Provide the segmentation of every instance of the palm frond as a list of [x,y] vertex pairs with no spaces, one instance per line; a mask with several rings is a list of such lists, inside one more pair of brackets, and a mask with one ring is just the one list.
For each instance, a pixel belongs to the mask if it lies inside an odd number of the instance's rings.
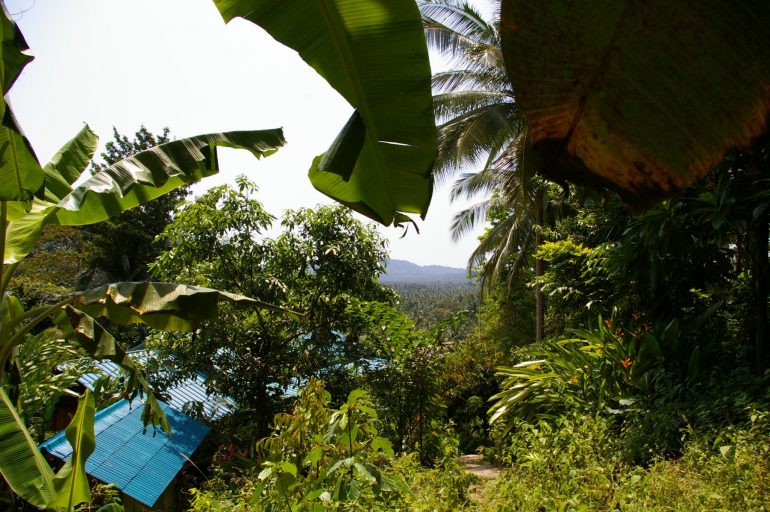
[[477,90],[484,91],[505,93],[508,98],[513,102],[514,96],[506,75],[500,69],[492,68],[484,68],[482,69],[454,69],[436,73],[432,75],[432,86],[434,93]]
[[453,183],[450,195],[450,200],[454,201],[462,197],[469,198],[473,197],[479,194],[491,194],[498,188],[500,183],[498,175],[490,170],[491,169],[487,167],[481,171],[474,173],[464,173]]
[[[487,22],[475,8],[468,3],[454,0],[420,0],[417,4],[423,17],[424,25],[433,23],[445,27],[449,31],[459,34],[476,41],[487,43],[495,43],[499,46],[500,38],[497,24]],[[494,19],[499,21],[499,16]]]
[[485,200],[476,203],[456,213],[451,222],[450,227],[450,233],[452,240],[456,242],[478,225],[486,220],[487,213],[490,206],[489,200]]
[[438,120],[446,120],[478,110],[480,108],[503,104],[514,104],[512,100],[505,92],[499,91],[487,91],[475,89],[477,90],[471,90],[451,92],[433,95],[434,114]]
[[482,107],[446,122],[439,127],[439,132],[438,154],[434,163],[434,179],[441,181],[457,171],[464,165],[471,165],[476,167],[485,160],[490,152],[496,153],[509,143],[512,136],[509,130],[520,114],[517,104],[505,103]]

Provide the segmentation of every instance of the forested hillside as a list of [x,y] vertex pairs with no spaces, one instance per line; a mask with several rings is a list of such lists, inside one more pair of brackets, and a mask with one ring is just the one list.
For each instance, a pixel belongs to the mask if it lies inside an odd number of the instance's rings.
[[447,284],[451,283],[469,286],[473,286],[474,280],[468,276],[467,270],[437,265],[432,265],[422,266],[403,260],[391,259],[386,264],[385,271],[379,280],[385,284]]

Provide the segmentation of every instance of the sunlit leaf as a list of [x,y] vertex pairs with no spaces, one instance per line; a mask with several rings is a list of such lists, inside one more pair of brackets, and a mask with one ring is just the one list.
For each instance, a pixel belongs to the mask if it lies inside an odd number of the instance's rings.
[[631,204],[644,205],[679,191],[712,169],[725,155],[727,148],[747,146],[766,130],[770,108],[770,31],[766,30],[770,12],[770,3],[763,0],[747,0],[738,4],[709,0],[627,2],[564,0],[503,0],[501,30],[504,59],[517,101],[525,113],[533,146],[544,160],[544,173],[551,178],[614,188]]
[[65,432],[67,440],[72,448],[72,454],[61,469],[57,473],[54,479],[54,485],[57,492],[57,497],[49,506],[53,508],[64,508],[72,511],[74,506],[84,502],[91,502],[90,485],[85,469],[86,460],[94,451],[96,444],[94,429],[95,404],[93,396],[90,391],[86,390],[85,394],[80,398],[78,407],[75,414]]
[[310,171],[310,180],[318,190],[338,201],[386,225],[391,224],[398,212],[425,215],[431,198],[432,182],[430,171],[436,152],[436,131],[433,113],[427,47],[417,6],[412,0],[330,0],[319,2],[300,0],[214,0],[226,21],[240,16],[259,25],[278,41],[292,48],[353,106],[355,111],[326,155],[315,158]]
[[109,318],[111,322],[121,324],[142,323],[161,330],[193,331],[203,321],[216,319],[217,315],[217,304],[222,301],[290,314],[297,318],[301,318],[300,314],[251,298],[207,288],[172,283],[152,282],[122,282],[107,285],[84,292],[76,300],[77,308],[92,316]]
[[42,508],[52,501],[56,494],[54,487],[54,474],[38,449],[4,389],[0,386],[0,471],[5,481],[15,493],[33,505]]
[[[55,187],[45,196],[58,201],[35,199],[27,213],[14,203],[8,229],[8,238],[5,249],[4,263],[20,262],[35,246],[45,224],[84,225],[100,222],[125,210],[145,203],[168,192],[219,172],[217,147],[230,147],[248,150],[258,157],[269,156],[285,143],[281,129],[236,132],[202,135],[165,143],[126,158],[97,173],[89,179],[67,192],[69,181],[76,172],[75,163],[82,162],[92,143],[91,135],[86,128],[65,146],[49,167],[48,182]],[[0,154],[2,151],[2,136],[0,132]],[[66,192],[62,198],[57,197]]]

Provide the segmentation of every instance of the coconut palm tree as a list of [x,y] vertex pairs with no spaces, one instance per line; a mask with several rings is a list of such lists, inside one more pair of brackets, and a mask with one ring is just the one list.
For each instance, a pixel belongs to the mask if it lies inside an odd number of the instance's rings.
[[[449,59],[450,70],[434,74],[433,79],[435,113],[438,125],[439,151],[434,167],[434,176],[439,182],[456,175],[462,167],[481,167],[480,171],[460,174],[452,189],[452,200],[462,197],[472,198],[482,194],[484,198],[455,215],[450,232],[455,240],[465,235],[475,226],[486,221],[490,210],[497,212],[496,221],[469,259],[469,268],[479,267],[483,286],[486,290],[505,280],[509,287],[541,242],[541,231],[545,218],[546,187],[536,176],[537,164],[528,149],[527,127],[506,74],[500,45],[499,12],[495,14],[494,21],[488,23],[471,4],[455,0],[426,0],[419,2],[428,44]],[[541,340],[544,334],[544,298],[538,286],[535,290],[536,306],[536,339]],[[542,260],[535,259],[535,276],[543,274]]]

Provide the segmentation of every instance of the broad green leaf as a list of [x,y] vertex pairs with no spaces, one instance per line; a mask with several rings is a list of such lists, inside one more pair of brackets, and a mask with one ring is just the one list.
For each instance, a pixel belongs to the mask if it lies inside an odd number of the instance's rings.
[[[9,214],[8,238],[5,249],[4,263],[20,262],[35,246],[45,224],[84,225],[102,221],[125,210],[145,203],[177,188],[218,172],[217,146],[247,149],[258,157],[269,156],[285,143],[281,129],[209,134],[165,143],[123,160],[96,174],[69,192],[57,202],[35,199],[28,213],[17,203],[10,203]],[[52,161],[63,179],[55,178],[50,174],[54,188],[47,197],[57,196],[64,191],[63,182],[68,182],[76,171],[75,163],[82,160],[91,142],[91,136],[86,128],[63,148],[61,157]],[[0,131],[0,159],[2,159],[2,135]]]
[[312,467],[314,467],[323,455],[323,448],[320,446],[316,446],[307,454],[303,461],[303,465],[309,465]]
[[354,113],[326,154],[315,158],[309,173],[312,184],[324,194],[387,226],[409,213],[425,216],[432,194],[431,168],[436,152],[436,131],[433,112],[428,54],[419,11],[412,0],[228,0],[214,0],[226,22],[239,16],[259,25],[278,41],[292,48],[354,107]]
[[377,479],[375,477],[363,464],[356,462],[354,464],[354,468],[359,476],[365,480],[370,483],[376,483]]
[[388,439],[381,437],[374,437],[371,442],[371,448],[375,451],[382,451],[387,455],[392,457],[394,454],[391,443]]
[[220,301],[226,301],[242,305],[286,313],[301,319],[300,314],[254,299],[243,296],[202,287],[170,283],[152,282],[123,282],[110,284],[84,292],[75,299],[75,306],[92,317],[104,317],[117,324],[142,323],[158,329],[166,330],[191,331],[195,330],[201,321],[212,320],[217,317],[217,306]]
[[545,162],[544,173],[552,178],[615,188],[630,203],[642,206],[681,190],[712,169],[725,155],[727,148],[747,146],[766,131],[770,108],[770,33],[767,29],[770,5],[766,0],[747,0],[737,5],[716,0],[654,0],[643,2],[560,0],[502,0],[501,38],[505,64],[517,101],[525,115],[533,145]]
[[0,471],[5,481],[15,493],[36,507],[43,508],[55,498],[54,480],[54,474],[38,449],[4,389],[0,386]]
[[407,494],[411,493],[411,491],[404,481],[398,477],[392,477],[384,473],[381,473],[379,481],[379,490],[382,492],[398,492],[403,494]]
[[[29,213],[25,212],[23,215],[18,215],[18,209],[14,208],[16,220],[9,215],[11,221],[8,225],[4,257],[4,263],[7,264],[17,263],[23,260],[36,246],[47,218],[47,214],[50,207],[50,203],[34,199]],[[18,207],[20,203],[9,203],[9,206],[13,206]],[[13,210],[9,207],[9,213]]]
[[42,189],[45,174],[36,157],[29,142],[21,131],[9,106],[6,106],[0,127],[0,201],[28,201]]
[[345,474],[341,474],[337,481],[332,499],[335,501],[345,501],[348,499],[350,492],[348,479]]
[[89,355],[97,359],[107,359],[116,363],[129,373],[129,378],[124,393],[129,394],[132,400],[140,389],[145,396],[142,418],[145,425],[160,426],[164,432],[171,434],[171,429],[165,414],[157,400],[151,387],[144,378],[140,370],[133,362],[124,349],[107,330],[92,317],[69,305],[61,309],[60,313],[53,320],[64,337],[74,337]]
[[361,389],[354,389],[349,393],[346,404],[350,405],[355,403],[362,398],[368,396],[368,391]]
[[21,32],[16,24],[11,18],[3,2],[2,6],[3,12],[3,16],[1,25],[2,29],[2,68],[2,96],[6,95],[22,70],[33,58],[28,54],[29,48]]
[[281,461],[276,464],[280,468],[281,472],[288,473],[295,477],[297,476],[297,469],[295,465],[290,462],[286,461]]
[[2,45],[0,69],[2,73],[0,80],[3,89],[0,100],[0,118],[3,122],[0,126],[0,201],[27,201],[39,190],[43,183],[44,175],[31,147],[18,126],[10,107],[5,101],[5,97],[23,68],[32,58],[27,52],[29,48],[17,25],[12,20],[4,4],[2,4],[3,14],[0,26],[2,33]]
[[52,508],[63,508],[67,510],[74,510],[74,506],[91,500],[89,480],[85,470],[86,459],[94,452],[96,444],[94,428],[95,403],[91,392],[87,389],[84,395],[80,398],[77,410],[65,433],[66,437],[72,448],[72,454],[65,464],[57,473],[54,479],[54,484],[57,494],[56,499],[48,506]]
[[265,467],[259,474],[258,476],[258,480],[264,480],[268,479],[271,475],[273,470],[271,465],[270,467]]
[[56,205],[50,222],[65,225],[84,225],[102,221],[132,207],[143,204],[170,191],[219,172],[216,147],[228,147],[248,150],[258,158],[272,154],[285,143],[281,129],[255,131],[242,131],[201,135],[165,143],[126,158],[99,172],[74,189]]
[[83,173],[87,169],[96,149],[98,140],[97,136],[86,124],[75,137],[69,141],[54,155],[49,163],[44,167],[45,175],[45,200],[56,203],[72,192],[72,185]]

